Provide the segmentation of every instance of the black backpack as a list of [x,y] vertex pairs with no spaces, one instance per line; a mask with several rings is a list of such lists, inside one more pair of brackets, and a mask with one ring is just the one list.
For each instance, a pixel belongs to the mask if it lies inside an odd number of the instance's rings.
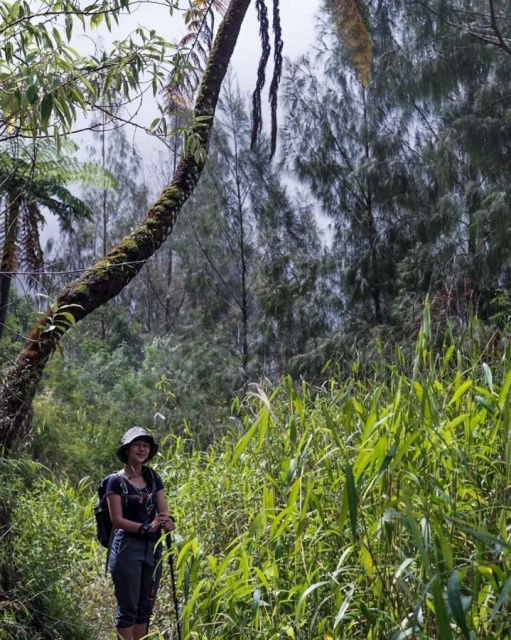
[[124,480],[120,474],[114,473],[104,478],[100,483],[97,490],[99,501],[94,508],[94,513],[96,521],[96,526],[97,538],[102,546],[108,549],[110,548],[113,527],[110,517],[106,496],[106,490],[108,481],[113,475],[117,475],[120,481],[123,493],[123,500],[126,501],[126,497],[128,493],[128,489]]

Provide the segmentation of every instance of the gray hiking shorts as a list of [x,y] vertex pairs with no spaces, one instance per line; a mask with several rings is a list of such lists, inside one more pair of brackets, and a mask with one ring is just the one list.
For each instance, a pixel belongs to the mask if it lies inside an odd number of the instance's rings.
[[117,529],[112,542],[108,565],[114,584],[117,607],[115,619],[115,627],[122,628],[148,623],[153,608],[161,574],[160,549],[155,547],[156,541],[147,537],[137,536]]

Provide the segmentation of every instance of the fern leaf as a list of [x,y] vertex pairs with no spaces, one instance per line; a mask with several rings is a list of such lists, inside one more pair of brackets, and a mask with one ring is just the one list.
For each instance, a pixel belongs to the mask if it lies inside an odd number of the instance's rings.
[[364,9],[361,4],[361,0],[328,0],[328,4],[340,35],[350,55],[353,66],[362,85],[367,89],[370,83],[370,76],[372,61],[372,53],[373,45],[368,23]]
[[166,88],[168,105],[171,113],[188,107],[199,84],[212,43],[214,23],[214,12],[224,13],[227,6],[226,0],[190,0],[190,7],[185,14],[185,20],[187,31],[179,43],[179,47],[188,51],[180,51],[175,58],[175,71],[171,77]]

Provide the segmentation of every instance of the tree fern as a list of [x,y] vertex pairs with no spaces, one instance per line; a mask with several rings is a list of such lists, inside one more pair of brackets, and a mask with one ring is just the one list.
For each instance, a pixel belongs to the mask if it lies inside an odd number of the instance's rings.
[[[72,194],[64,185],[70,182],[79,181],[86,185],[97,182],[105,188],[116,189],[116,184],[112,175],[94,162],[80,163],[74,156],[62,154],[52,143],[44,144],[40,143],[33,146],[22,146],[15,157],[4,151],[0,155],[0,200],[4,206],[0,214],[3,219],[0,228],[1,267],[0,276],[0,337],[6,316],[12,275],[18,265],[30,274],[27,285],[37,287],[39,273],[44,270],[44,256],[40,241],[40,227],[45,223],[44,210],[50,211],[57,217],[62,229],[70,231],[74,220],[92,217],[92,211],[84,202]],[[74,147],[66,144],[70,152]]]

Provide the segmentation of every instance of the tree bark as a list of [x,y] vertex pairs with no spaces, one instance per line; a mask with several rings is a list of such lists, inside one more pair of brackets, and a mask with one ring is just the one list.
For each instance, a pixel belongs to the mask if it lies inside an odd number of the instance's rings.
[[[102,259],[80,278],[64,288],[57,297],[56,310],[49,310],[44,318],[30,331],[25,348],[19,355],[15,364],[6,370],[0,391],[0,443],[9,451],[17,439],[23,437],[28,413],[46,363],[68,328],[65,313],[71,313],[75,321],[79,321],[114,297],[134,278],[148,258],[152,256],[170,234],[183,205],[194,189],[202,172],[204,160],[190,155],[183,151],[172,182],[163,191],[149,210],[143,223],[128,235]],[[203,147],[207,151],[215,111],[222,83],[240,31],[250,0],[231,0],[217,33],[202,80],[193,115],[201,119],[194,127],[193,134],[199,137]]]

